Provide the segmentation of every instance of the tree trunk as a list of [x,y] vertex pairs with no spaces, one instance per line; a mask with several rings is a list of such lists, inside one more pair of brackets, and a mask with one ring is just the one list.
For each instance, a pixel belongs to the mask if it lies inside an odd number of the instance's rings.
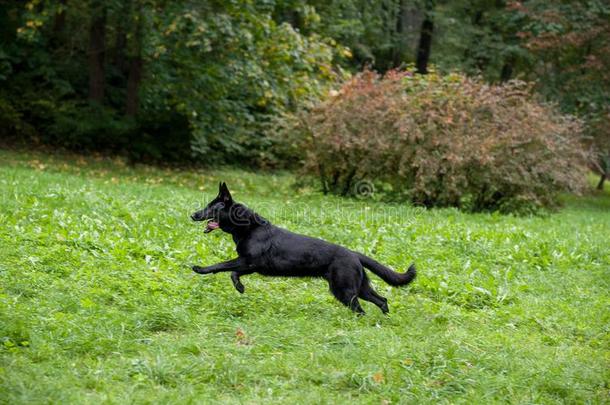
[[106,8],[97,1],[92,7],[92,20],[90,28],[89,47],[88,51],[89,55],[89,99],[101,103],[103,102],[104,96],[105,68],[104,70],[105,48],[106,20]]
[[126,107],[126,116],[134,116],[138,113],[139,107],[139,90],[142,78],[143,62],[141,55],[132,57],[129,68],[129,74],[127,84]]
[[136,23],[133,40],[134,42],[129,64],[129,71],[127,81],[126,105],[125,110],[127,116],[134,116],[138,113],[139,107],[139,90],[141,82],[143,69],[142,47],[143,35],[143,16],[139,9],[135,13]]
[[113,51],[112,59],[112,63],[125,78],[128,74],[129,68],[128,63],[126,59],[127,35],[125,27],[121,24],[117,29],[115,44]]
[[402,44],[404,40],[402,37],[405,30],[403,21],[404,19],[405,9],[406,5],[404,0],[400,0],[398,6],[399,8],[397,13],[395,29],[395,37],[394,44],[392,52],[393,53],[392,58],[393,59],[392,63],[394,68],[398,68],[402,64],[403,48]]
[[507,61],[503,66],[501,71],[501,75],[500,78],[501,82],[505,82],[511,79],[513,71],[512,61]]
[[53,18],[52,30],[49,36],[49,42],[50,48],[56,51],[60,49],[65,46],[65,42],[66,34],[65,36],[66,14],[66,6],[67,0],[59,0],[58,3],[57,9]]
[[597,190],[603,190],[604,188],[604,183],[607,177],[606,174],[602,174],[600,178],[600,180],[597,186]]
[[[116,24],[115,44],[112,50],[112,63],[122,75],[122,80],[127,78],[129,72],[128,47],[128,34],[130,30],[133,19],[134,9],[133,0],[122,0],[122,6],[120,10],[122,18],[119,19]],[[124,85],[126,81],[122,81],[121,84]]]
[[422,74],[427,74],[428,72],[427,68],[431,50],[432,36],[434,27],[433,22],[429,14],[426,14],[422,24],[419,43],[417,52],[416,63],[416,72]]
[[285,9],[281,14],[280,18],[280,22],[284,22],[290,25],[296,30],[301,30],[303,26],[303,22],[299,12],[297,10],[289,9]]
[[66,14],[65,10],[67,2],[67,0],[59,0],[59,9],[55,15],[53,23],[52,34],[52,38],[57,39],[64,30],[65,26],[66,18]]
[[[475,65],[479,72],[483,72],[489,63],[489,58],[487,54],[483,55],[480,52],[475,54],[474,61]],[[484,14],[483,10],[477,10],[472,19],[473,26],[478,28],[484,30],[484,27],[482,23]],[[476,47],[479,42],[483,40],[485,34],[475,33],[473,40],[476,42],[471,44],[471,46]]]

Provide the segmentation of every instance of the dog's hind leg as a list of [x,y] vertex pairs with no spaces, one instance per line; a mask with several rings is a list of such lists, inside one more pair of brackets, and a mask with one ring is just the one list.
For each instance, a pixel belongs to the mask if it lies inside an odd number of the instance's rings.
[[389,311],[386,298],[380,295],[374,290],[370,284],[368,279],[365,274],[359,293],[359,297],[365,300],[373,303],[379,307],[383,313],[388,313]]
[[358,300],[358,295],[362,281],[363,269],[353,265],[349,265],[346,267],[338,268],[333,264],[330,269],[328,278],[330,289],[334,296],[342,303],[358,314],[364,315],[365,313]]

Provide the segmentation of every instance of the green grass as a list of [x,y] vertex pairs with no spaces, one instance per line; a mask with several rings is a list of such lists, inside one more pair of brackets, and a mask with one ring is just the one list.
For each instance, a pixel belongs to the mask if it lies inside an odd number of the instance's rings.
[[[0,403],[178,403],[345,403],[492,403],[604,403],[609,401],[610,329],[610,193],[568,198],[564,210],[540,218],[464,214],[452,209],[426,211],[411,207],[325,197],[311,190],[294,191],[290,174],[257,174],[229,169],[189,171],[127,166],[120,161],[0,151]],[[371,255],[383,262],[403,271],[412,260],[419,266],[419,277],[409,288],[391,288],[372,275],[376,289],[389,299],[391,315],[387,316],[365,301],[366,316],[358,318],[331,297],[323,280],[244,277],[245,295],[236,293],[227,274],[197,276],[186,265],[209,265],[235,256],[232,240],[218,231],[204,236],[201,225],[190,222],[188,215],[213,195],[220,179],[227,181],[235,197],[278,224],[295,231],[328,239]]]

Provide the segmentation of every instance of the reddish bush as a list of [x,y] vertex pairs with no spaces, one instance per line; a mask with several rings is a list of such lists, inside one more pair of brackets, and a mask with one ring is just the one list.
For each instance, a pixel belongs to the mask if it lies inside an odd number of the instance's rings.
[[319,176],[326,191],[342,194],[354,193],[354,186],[361,179],[383,184],[394,193],[415,203],[430,206],[455,206],[470,210],[528,211],[555,205],[559,191],[578,191],[585,180],[582,148],[579,143],[580,125],[576,120],[558,113],[554,107],[537,102],[528,84],[514,81],[503,85],[491,85],[457,74],[442,76],[436,74],[422,75],[393,71],[383,77],[368,71],[353,78],[334,96],[300,116],[294,117],[283,133],[292,133],[291,145],[306,153],[304,169]]

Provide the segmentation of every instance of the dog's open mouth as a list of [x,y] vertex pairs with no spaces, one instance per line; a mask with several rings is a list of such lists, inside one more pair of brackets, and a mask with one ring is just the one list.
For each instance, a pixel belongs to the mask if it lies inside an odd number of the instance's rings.
[[204,233],[208,233],[214,230],[219,228],[219,224],[216,222],[212,220],[210,220],[207,224]]

